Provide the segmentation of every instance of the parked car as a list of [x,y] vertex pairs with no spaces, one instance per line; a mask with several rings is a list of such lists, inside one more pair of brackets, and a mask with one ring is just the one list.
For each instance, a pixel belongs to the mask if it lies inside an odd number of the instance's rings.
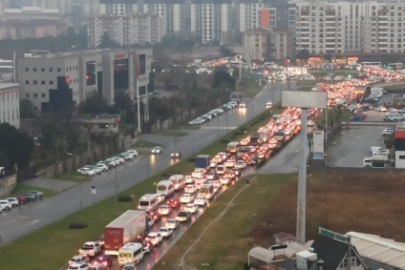
[[0,208],[1,210],[5,210],[7,211],[11,210],[12,206],[8,200],[0,200]]
[[109,168],[106,164],[102,163],[99,163],[94,166],[98,168],[102,171],[105,172],[109,170]]
[[20,204],[18,198],[14,197],[10,197],[6,198],[7,202],[8,200],[10,204],[12,207],[15,207],[19,205]]
[[96,174],[96,172],[92,169],[84,167],[83,168],[79,168],[77,171],[77,173],[82,175],[89,176],[95,176]]
[[86,165],[82,168],[87,168],[94,171],[96,174],[100,174],[102,171],[102,169],[94,165]]
[[36,197],[35,194],[30,193],[26,193],[22,196],[24,197],[26,202],[32,202],[36,201]]
[[37,200],[38,199],[42,199],[44,194],[43,193],[43,192],[36,190],[31,190],[26,193],[34,194]]

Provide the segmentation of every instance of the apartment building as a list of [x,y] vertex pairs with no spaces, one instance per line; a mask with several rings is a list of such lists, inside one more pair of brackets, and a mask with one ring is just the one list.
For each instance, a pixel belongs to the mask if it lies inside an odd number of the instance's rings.
[[39,20],[35,21],[14,21],[0,22],[0,39],[14,39],[37,38],[46,37],[50,36],[54,37],[60,35],[66,31],[67,24],[61,21],[47,20]]
[[71,12],[72,4],[72,0],[1,0],[4,9],[27,7],[38,7],[42,9],[58,9],[59,13],[65,15],[63,14],[67,14]]
[[284,60],[293,56],[294,52],[292,45],[292,34],[287,30],[284,31],[280,30],[274,30],[267,28],[255,28],[257,29],[252,29],[243,33],[243,45],[245,52],[244,58],[252,60],[271,61],[279,60],[278,61]]
[[20,128],[20,115],[19,106],[20,102],[19,91],[19,85],[14,83],[0,83],[0,123],[8,123],[16,128]]
[[102,94],[109,104],[114,104],[114,99],[115,91],[119,89],[125,91],[134,99],[143,97],[147,91],[151,69],[152,53],[152,49],[124,49],[114,50],[107,49],[103,50],[92,50],[59,54],[44,53],[42,54],[26,54],[24,58],[20,59],[18,67],[18,79],[20,83],[21,97],[33,101],[35,111],[47,112],[57,110],[67,105],[77,105],[84,101],[89,94],[96,92]]
[[43,9],[40,7],[24,7],[16,9],[6,9],[0,10],[0,16],[1,14],[0,21],[21,21],[42,20],[49,20],[60,21],[60,15],[58,9]]
[[[265,4],[261,1],[244,1],[240,3],[239,4],[239,32],[243,32],[260,27],[261,21],[260,13],[261,11],[265,6]],[[271,17],[275,19],[275,15]],[[275,11],[275,9],[272,10]]]
[[297,50],[308,49],[311,53],[330,54],[349,52],[378,53],[402,53],[405,51],[404,26],[403,18],[405,14],[405,2],[393,0],[395,1],[358,1],[354,2],[344,1],[323,1],[297,2],[297,12],[296,35]]
[[201,43],[216,43],[227,44],[231,43],[232,38],[234,9],[231,0],[221,0],[217,1],[209,0],[193,0],[191,3],[191,31],[194,36],[201,38]]
[[165,34],[164,29],[164,21],[162,17],[154,14],[137,14],[133,15],[127,15],[123,16],[119,15],[106,15],[90,18],[87,25],[88,31],[88,48],[97,48],[101,43],[104,33],[107,33],[111,40],[122,46],[126,45],[143,44],[153,44],[161,41]]
[[100,15],[119,15],[121,16],[130,15],[138,12],[137,4],[137,0],[100,0]]

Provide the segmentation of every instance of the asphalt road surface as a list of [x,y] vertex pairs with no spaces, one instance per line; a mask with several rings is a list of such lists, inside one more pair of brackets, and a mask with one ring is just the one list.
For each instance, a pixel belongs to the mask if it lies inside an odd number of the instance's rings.
[[[241,125],[248,120],[264,111],[266,102],[272,100],[273,104],[281,102],[281,89],[290,89],[294,86],[290,83],[273,82],[266,85],[263,90],[253,99],[248,102],[246,112],[244,113],[237,109],[232,110],[203,125],[200,129],[191,131],[188,135],[167,144],[162,154],[156,156],[152,159],[151,157],[140,157],[117,168],[96,177],[91,181],[73,187],[55,196],[49,198],[45,198],[41,201],[16,208],[9,212],[0,215],[0,229],[2,241],[0,246],[23,236],[61,219],[93,204],[108,198],[119,192],[123,191],[134,185],[143,181],[150,176],[157,174],[173,164],[173,162],[170,158],[170,153],[175,150],[179,150],[185,158],[207,146],[220,137]],[[91,195],[91,186],[95,186],[98,193],[94,196]]]

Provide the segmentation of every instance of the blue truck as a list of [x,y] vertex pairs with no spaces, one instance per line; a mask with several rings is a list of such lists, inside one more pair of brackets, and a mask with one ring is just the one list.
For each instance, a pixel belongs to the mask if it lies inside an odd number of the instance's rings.
[[210,164],[210,156],[208,155],[198,155],[195,159],[195,168],[201,168],[205,169],[209,168]]

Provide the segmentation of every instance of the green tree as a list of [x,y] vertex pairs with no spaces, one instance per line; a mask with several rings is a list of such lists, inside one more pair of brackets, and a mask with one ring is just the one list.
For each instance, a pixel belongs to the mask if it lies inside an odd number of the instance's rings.
[[33,141],[27,134],[21,132],[14,127],[7,123],[2,123],[0,126],[0,149],[4,152],[7,157],[8,163],[6,170],[9,172],[12,170],[12,165],[16,164],[21,167],[28,166],[34,146]]
[[308,61],[310,57],[310,53],[308,49],[303,49],[299,51],[297,55],[297,59],[304,61],[306,64],[307,62]]
[[113,48],[117,47],[117,44],[112,40],[111,39],[107,33],[108,32],[104,32],[103,36],[102,37],[100,45],[98,47],[99,49],[106,48]]
[[230,89],[234,89],[235,87],[236,82],[235,80],[227,71],[223,70],[220,70],[215,73],[211,87],[213,88]]
[[112,108],[112,112],[116,114],[120,114],[121,116],[122,121],[128,124],[133,124],[135,120],[135,111],[134,104],[129,95],[124,92],[126,91],[117,91],[115,95],[114,102],[115,103]]
[[34,107],[32,101],[28,99],[22,99],[20,102],[20,117],[23,118],[34,118],[36,114],[35,113]]
[[109,107],[106,100],[99,94],[98,92],[87,95],[86,99],[80,106],[80,110],[82,114],[89,114],[93,116],[95,116],[99,114],[108,112],[109,108]]

